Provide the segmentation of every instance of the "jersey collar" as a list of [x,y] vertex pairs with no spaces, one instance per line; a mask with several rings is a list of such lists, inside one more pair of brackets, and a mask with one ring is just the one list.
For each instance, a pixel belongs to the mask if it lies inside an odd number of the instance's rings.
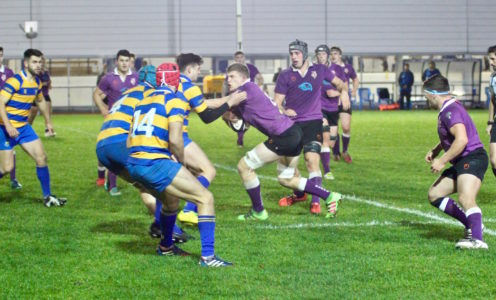
[[180,74],[180,78],[181,78],[188,82],[192,82],[192,80],[187,76],[183,74]]
[[298,72],[301,76],[302,78],[305,77],[308,72],[313,65],[313,62],[309,60],[308,67],[305,73],[301,73],[301,69],[294,68],[292,65],[290,66],[293,72]]
[[0,65],[0,72],[4,73],[5,71],[5,67],[2,63],[2,65]]
[[[116,75],[120,76],[120,72],[119,74],[117,67],[115,67],[113,73],[115,75]],[[131,69],[129,69],[126,75],[127,76],[131,75],[132,73]]]
[[444,102],[441,108],[440,113],[444,111],[446,108],[458,100],[456,98],[452,98]]

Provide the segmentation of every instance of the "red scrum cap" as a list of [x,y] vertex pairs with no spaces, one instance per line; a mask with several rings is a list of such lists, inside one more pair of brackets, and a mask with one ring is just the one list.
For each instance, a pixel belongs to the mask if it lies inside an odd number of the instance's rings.
[[164,85],[173,86],[177,89],[180,81],[180,71],[178,65],[174,63],[164,63],[160,65],[159,65],[156,70],[156,77],[157,87]]

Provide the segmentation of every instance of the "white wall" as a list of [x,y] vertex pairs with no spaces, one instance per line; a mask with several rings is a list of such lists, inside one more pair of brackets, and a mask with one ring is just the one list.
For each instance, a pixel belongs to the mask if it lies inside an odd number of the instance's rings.
[[[484,53],[489,45],[496,43],[491,38],[496,27],[496,7],[493,0],[354,0],[347,1],[328,0],[242,0],[244,49],[249,54],[285,54],[290,41],[297,38],[307,41],[312,49],[321,43],[341,46],[347,54],[424,53],[430,54],[437,53],[465,52]],[[33,0],[33,19],[39,21],[39,35],[33,42],[33,47],[39,48],[49,56],[93,56],[114,55],[118,49],[126,48],[140,55],[174,55],[180,52],[192,51],[205,55],[231,55],[236,49],[236,9],[234,0],[145,0],[141,1],[117,0]],[[29,0],[0,0],[0,43],[5,49],[6,57],[18,57],[30,44],[17,25],[29,19]]]

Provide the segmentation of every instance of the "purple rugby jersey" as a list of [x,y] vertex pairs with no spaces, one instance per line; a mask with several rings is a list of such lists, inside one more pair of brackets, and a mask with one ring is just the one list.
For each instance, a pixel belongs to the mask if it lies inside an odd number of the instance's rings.
[[351,64],[347,63],[345,63],[345,64],[341,66],[343,70],[344,74],[346,77],[344,81],[346,82],[344,83],[349,83],[349,80],[352,79],[352,80],[358,77],[354,69]]
[[330,82],[334,79],[335,75],[330,71],[326,65],[320,64],[314,64],[309,66],[308,70],[303,76],[295,69],[291,67],[282,71],[278,77],[275,89],[275,93],[281,94],[285,95],[285,108],[294,110],[297,115],[291,120],[298,122],[322,119],[321,104],[320,98],[322,85],[324,80]]
[[[323,111],[334,112],[338,111],[339,96],[331,98],[327,96],[326,91],[329,89],[333,90],[337,90],[336,87],[326,80],[323,80],[323,87],[321,91],[320,99],[322,108]],[[344,72],[344,68],[336,64],[331,63],[329,69],[333,74],[346,83],[347,79],[348,79]]]
[[47,96],[49,93],[49,89],[50,75],[48,71],[42,71],[39,76],[42,83],[42,92],[43,96]]
[[98,88],[104,92],[108,99],[108,109],[112,108],[113,104],[120,98],[123,92],[137,85],[138,83],[138,74],[129,70],[124,81],[122,81],[116,67],[113,72],[107,73],[101,80],[98,85]]
[[294,124],[288,117],[280,113],[276,104],[254,83],[248,81],[238,88],[239,91],[245,91],[247,94],[247,99],[239,104],[239,105],[233,108],[233,113],[240,117],[245,121],[259,130],[259,131],[268,136],[274,136],[282,134],[284,132]]
[[462,104],[454,98],[444,102],[442,107],[438,116],[438,133],[442,147],[445,152],[449,150],[455,138],[449,131],[454,125],[460,123],[464,125],[465,127],[468,139],[468,143],[462,153],[451,161],[452,165],[456,159],[467,156],[470,152],[483,147],[477,132],[475,125]]
[[10,69],[8,68],[4,65],[0,65],[0,89],[2,88],[7,79],[13,76],[14,76],[14,72]]

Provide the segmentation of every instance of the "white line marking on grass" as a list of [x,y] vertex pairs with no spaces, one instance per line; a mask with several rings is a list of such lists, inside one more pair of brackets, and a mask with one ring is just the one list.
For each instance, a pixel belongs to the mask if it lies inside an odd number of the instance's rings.
[[358,227],[389,226],[399,226],[418,225],[422,225],[441,224],[443,223],[438,221],[416,222],[404,222],[406,223],[398,222],[385,221],[383,222],[374,220],[366,223],[351,223],[347,222],[337,223],[306,223],[283,225],[260,225],[255,228],[262,229],[276,230],[287,229],[299,229],[316,228],[339,227]]
[[89,137],[96,138],[97,136],[97,134],[93,134],[89,133],[89,132],[74,128],[70,127],[63,127],[63,129],[67,129],[67,130],[79,133]]
[[[377,207],[414,215],[422,217],[436,221],[441,223],[458,226],[462,226],[459,222],[436,215],[432,213],[428,213],[413,209],[408,208],[404,208],[398,207],[377,201],[354,196],[355,195],[343,195],[343,198],[348,200]],[[235,168],[228,166],[220,164],[213,164],[217,168],[233,172],[238,172]],[[278,181],[277,178],[271,176],[257,175],[260,179],[265,179],[273,181]],[[484,229],[484,233],[492,236],[496,236],[496,231],[486,228]]]

